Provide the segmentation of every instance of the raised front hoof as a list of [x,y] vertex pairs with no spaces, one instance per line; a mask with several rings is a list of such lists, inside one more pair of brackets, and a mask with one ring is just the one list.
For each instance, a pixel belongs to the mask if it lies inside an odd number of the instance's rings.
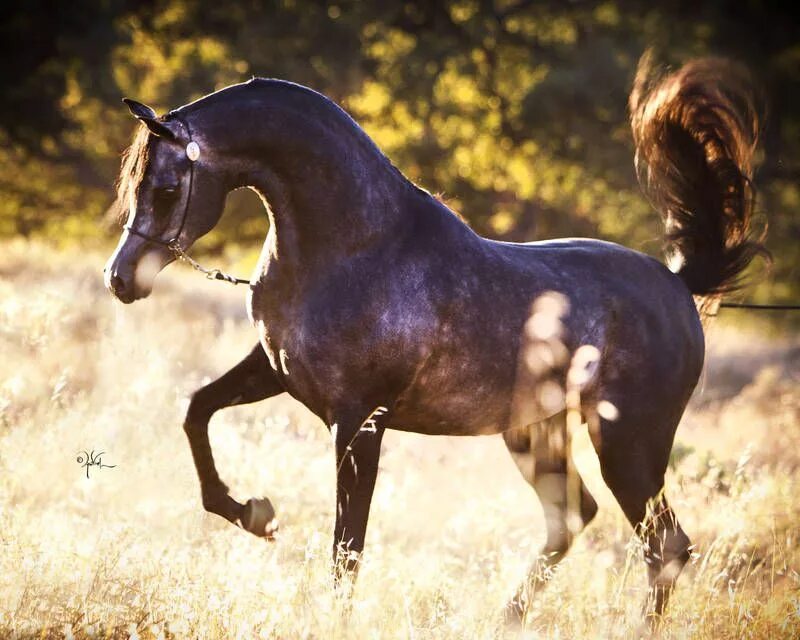
[[247,531],[257,536],[269,540],[273,540],[278,529],[278,522],[275,516],[275,511],[270,501],[266,498],[256,499],[252,498],[247,501],[244,507],[241,518],[242,527]]

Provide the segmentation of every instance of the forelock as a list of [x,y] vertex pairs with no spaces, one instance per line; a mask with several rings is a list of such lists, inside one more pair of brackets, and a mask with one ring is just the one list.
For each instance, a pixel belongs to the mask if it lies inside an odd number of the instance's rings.
[[149,158],[151,134],[144,125],[140,125],[135,133],[131,144],[122,154],[121,168],[117,183],[117,197],[114,205],[119,223],[124,224],[128,214],[130,196],[135,195],[143,178]]

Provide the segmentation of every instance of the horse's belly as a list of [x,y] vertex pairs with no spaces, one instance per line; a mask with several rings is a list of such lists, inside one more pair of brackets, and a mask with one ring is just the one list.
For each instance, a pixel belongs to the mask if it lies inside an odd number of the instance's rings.
[[489,435],[503,432],[507,427],[507,417],[502,406],[486,409],[486,406],[478,407],[464,398],[456,396],[451,398],[440,396],[436,402],[421,401],[408,404],[400,401],[391,414],[389,428],[397,430],[430,435]]
[[[459,361],[446,360],[430,364],[418,372],[413,384],[400,395],[391,416],[391,428],[433,435],[484,435],[500,433],[516,425],[522,417],[516,406],[523,399],[526,406],[536,404],[527,402],[534,397],[533,389],[522,388],[528,383],[524,376],[517,376],[519,366],[512,354],[502,359],[496,350]],[[527,410],[523,419],[528,424],[547,417],[546,415],[533,415]]]

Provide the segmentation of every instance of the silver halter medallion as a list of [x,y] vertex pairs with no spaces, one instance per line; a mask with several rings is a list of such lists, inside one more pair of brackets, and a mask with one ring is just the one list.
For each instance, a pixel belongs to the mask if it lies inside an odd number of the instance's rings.
[[185,151],[187,156],[190,161],[194,162],[198,160],[200,156],[200,150],[199,146],[196,142],[192,141],[187,144]]

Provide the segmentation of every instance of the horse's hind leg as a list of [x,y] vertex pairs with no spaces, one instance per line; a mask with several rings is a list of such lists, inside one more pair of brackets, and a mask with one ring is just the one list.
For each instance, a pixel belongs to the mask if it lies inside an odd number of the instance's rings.
[[662,415],[659,421],[625,420],[626,411],[620,411],[620,420],[610,422],[602,419],[598,422],[600,429],[591,435],[597,450],[603,477],[644,546],[644,558],[648,566],[649,596],[645,606],[645,614],[656,620],[663,613],[677,578],[690,556],[690,540],[680,526],[663,493],[664,478],[675,429],[680,416],[667,419]]
[[259,343],[244,359],[221,377],[196,391],[191,398],[184,424],[200,483],[203,507],[208,511],[219,515],[234,523],[239,519],[246,529],[257,535],[266,536],[272,533],[264,527],[252,525],[253,520],[264,520],[256,517],[250,511],[259,510],[268,510],[272,508],[257,502],[244,506],[230,497],[227,486],[221,480],[216,469],[208,437],[208,427],[210,419],[217,410],[231,406],[255,402],[281,393],[283,389],[278,381],[262,347]]
[[[547,420],[529,427],[504,432],[504,440],[522,475],[532,486],[540,499],[545,517],[547,536],[545,544],[531,570],[528,578],[508,605],[507,616],[512,620],[522,620],[532,594],[544,585],[550,577],[550,571],[566,554],[575,535],[593,519],[597,511],[597,504],[578,475],[569,457],[566,423],[566,414],[563,412]],[[571,490],[577,495],[571,496]]]

